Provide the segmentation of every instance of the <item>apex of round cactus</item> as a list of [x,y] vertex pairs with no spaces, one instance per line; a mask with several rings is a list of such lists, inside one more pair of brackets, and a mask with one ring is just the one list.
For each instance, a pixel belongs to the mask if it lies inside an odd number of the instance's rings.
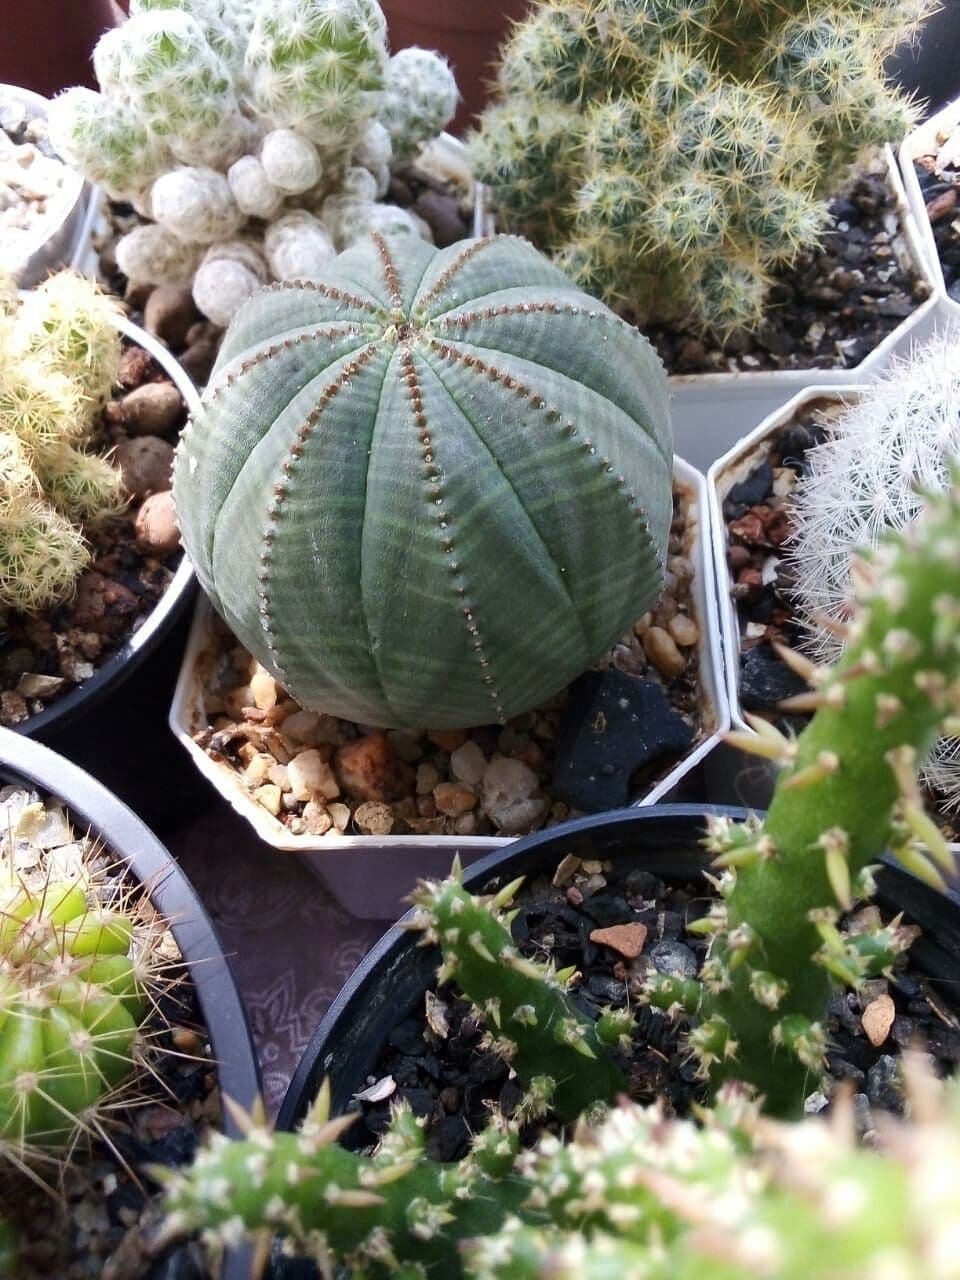
[[440,252],[411,236],[387,240],[374,234],[337,258],[321,280],[270,286],[245,304],[229,330],[202,406],[178,447],[174,488],[185,546],[210,597],[243,642],[301,703],[371,725],[459,727],[509,718],[555,694],[622,633],[659,592],[670,519],[672,458],[665,375],[645,338],[578,289],[528,243],[512,237],[470,241]]

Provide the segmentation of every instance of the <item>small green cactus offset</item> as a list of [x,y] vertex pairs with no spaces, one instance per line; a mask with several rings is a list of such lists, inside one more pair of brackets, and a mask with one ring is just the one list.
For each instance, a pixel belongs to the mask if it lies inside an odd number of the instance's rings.
[[[838,913],[871,894],[869,864],[889,846],[909,869],[937,885],[953,859],[918,802],[915,765],[942,725],[960,710],[960,473],[946,494],[930,494],[919,520],[884,544],[856,574],[859,596],[844,657],[834,669],[814,672],[816,716],[799,740],[789,742],[768,725],[740,741],[784,766],[765,823],[714,823],[708,846],[716,855],[718,899],[698,925],[712,940],[698,979],[648,979],[645,1000],[689,1022],[687,1044],[714,1093],[714,1109],[687,1121],[625,1103],[603,1114],[626,1080],[603,1053],[629,1051],[631,1025],[627,1011],[608,1010],[595,1022],[577,1011],[562,990],[567,977],[516,955],[503,912],[518,887],[513,882],[486,900],[465,896],[457,880],[420,888],[411,926],[442,949],[441,979],[455,979],[489,1029],[489,1045],[506,1054],[527,1092],[511,1122],[496,1116],[461,1166],[428,1165],[421,1130],[407,1110],[398,1109],[378,1153],[363,1157],[334,1145],[352,1117],[329,1120],[329,1093],[324,1089],[300,1134],[271,1134],[253,1121],[246,1141],[211,1148],[190,1172],[172,1177],[168,1195],[170,1232],[203,1231],[215,1243],[257,1237],[265,1258],[273,1233],[284,1235],[329,1268],[335,1258],[353,1263],[366,1276],[467,1277],[471,1280],[607,1280],[611,1277],[806,1280],[955,1278],[960,1209],[957,1162],[960,1084],[942,1091],[917,1060],[906,1068],[912,1123],[879,1126],[882,1151],[854,1146],[854,1125],[841,1096],[831,1118],[781,1123],[759,1118],[756,1111],[798,1115],[824,1064],[821,1021],[833,983],[857,986],[889,968],[909,940],[899,920],[843,935]],[[565,1140],[551,1133],[515,1157],[518,1123],[551,1109],[561,1119],[579,1106],[587,1116]],[[471,1218],[481,1204],[487,1217],[479,1230]]]
[[551,696],[595,659],[659,593],[670,519],[672,461],[665,378],[652,348],[631,327],[576,289],[529,244],[511,237],[469,241],[440,252],[412,238],[370,237],[342,255],[322,282],[267,288],[244,306],[228,332],[200,411],[181,437],[175,464],[174,494],[185,547],[213,604],[253,654],[301,704],[376,726],[459,727],[507,719]]
[[132,1074],[140,1049],[140,1025],[159,987],[158,946],[163,931],[147,920],[135,896],[119,882],[107,859],[89,840],[76,841],[61,808],[19,788],[7,788],[0,799],[4,828],[0,843],[0,1159],[18,1168],[37,1159],[60,1159],[85,1132],[97,1132],[98,1114]]
[[931,4],[924,0],[865,3],[861,0],[796,0],[768,5],[731,0],[540,0],[504,46],[497,79],[500,100],[486,110],[471,145],[475,168],[511,229],[528,235],[583,286],[643,322],[686,320],[719,334],[759,324],[770,270],[814,244],[826,224],[824,199],[864,147],[898,139],[912,118],[912,105],[883,81],[882,62],[891,49],[914,33]]
[[85,449],[99,411],[117,377],[121,346],[116,322],[117,308],[94,284],[69,273],[59,273],[0,315],[0,605],[29,613],[53,605],[69,595],[89,558],[81,527],[120,510],[126,501],[119,472],[107,459]]

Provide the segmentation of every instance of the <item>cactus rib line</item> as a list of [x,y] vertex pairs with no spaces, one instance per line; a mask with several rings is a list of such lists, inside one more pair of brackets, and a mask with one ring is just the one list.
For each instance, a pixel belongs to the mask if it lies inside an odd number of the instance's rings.
[[355,356],[333,381],[327,383],[314,407],[299,428],[280,465],[281,477],[274,485],[261,535],[260,568],[257,573],[258,587],[258,608],[265,640],[283,684],[296,696],[280,658],[269,590],[275,536],[274,527],[279,520],[287,488],[287,479],[292,473],[323,412],[343,388],[349,387],[351,378],[373,359],[378,350],[377,344],[371,342]]
[[[498,682],[492,672],[484,673],[490,666],[490,661],[481,636],[474,608],[468,601],[462,573],[457,565],[458,586],[454,589],[461,602],[460,609],[468,632],[472,638],[473,647],[481,672],[482,678],[500,722],[505,723],[504,714]],[[411,351],[407,347],[402,358],[415,422],[420,433],[424,462],[429,465],[431,458],[436,452],[436,442],[430,434],[423,408],[421,384],[416,372],[416,366]],[[435,368],[430,364],[431,370],[460,411],[465,421],[470,424],[479,443],[483,445],[475,424],[447,387]],[[442,549],[452,568],[456,565],[454,544],[449,540],[441,540]]]
[[486,237],[474,241],[463,248],[455,259],[448,265],[429,289],[416,300],[420,306],[426,306],[438,300],[440,296],[452,281],[458,272],[475,256],[493,242],[493,237]]
[[378,232],[374,231],[372,237],[378,253],[383,272],[385,282],[392,304],[396,308],[401,308],[403,304],[403,297],[400,285],[400,281],[395,264],[384,237]]
[[[366,638],[366,649],[369,654],[374,675],[383,701],[392,716],[396,714],[378,663],[376,647],[372,643],[372,634],[363,586],[364,579],[363,560],[364,533],[366,522],[369,488],[369,470],[373,453],[372,443],[379,417],[379,411],[390,368],[393,362],[393,358],[385,364],[377,399],[377,409],[373,416],[373,423],[367,455],[367,468],[364,474],[364,496],[358,543],[360,562],[358,576],[358,600],[361,620]],[[371,343],[371,358],[377,348]]]
[[[516,499],[519,508],[536,534],[547,559],[553,567],[558,581],[577,619],[582,642],[586,645],[587,639],[578,608],[565,578],[561,572],[550,547],[533,517],[524,504],[518,492],[500,465],[499,460],[481,436],[477,422],[470,414],[468,410],[456,397],[435,366],[431,365],[435,375],[463,416],[473,429],[477,441],[489,455]],[[492,376],[501,377],[493,367],[477,365],[476,373],[482,374],[486,372]],[[445,345],[432,340],[429,345],[440,352],[442,357],[446,354]],[[515,387],[516,393],[525,399],[531,398],[525,388]],[[466,364],[466,358],[460,353],[455,353],[450,349],[452,358]],[[547,404],[538,396],[545,409]]]
[[[378,300],[363,297],[333,285],[328,285],[320,282],[302,279],[274,282],[263,287],[243,303],[241,310],[248,307],[256,299],[262,299],[263,295],[285,291],[299,292],[303,291],[317,293],[328,300],[344,302],[363,310],[368,310],[379,319],[385,319],[385,310]],[[239,310],[233,321],[242,313]]]
[[[252,355],[231,363],[217,382],[209,387],[205,396],[205,401],[208,405],[236,385],[240,378],[258,366],[271,361],[279,351],[290,350],[307,340],[328,342],[340,337],[351,336],[350,326],[356,326],[356,321],[342,321],[326,326],[316,326],[308,332],[303,332],[294,337],[260,347]],[[349,326],[345,330],[333,327],[336,323]],[[362,338],[360,330],[355,328],[355,336]]]
[[[428,341],[430,345],[442,358],[461,363],[466,367],[500,381],[507,389],[545,411],[555,411],[560,418],[559,409],[548,404],[542,394],[528,386],[520,383],[511,375],[502,375],[491,365],[457,350],[454,346],[431,337]],[[637,507],[635,493],[624,493],[624,498],[633,515],[643,530],[644,536],[653,553],[658,567],[662,564],[660,551],[652,535],[647,518],[642,509]],[[571,381],[591,392],[589,385],[571,377]],[[656,450],[656,441],[650,433],[644,434]],[[477,429],[463,407],[458,405],[466,418]],[[615,483],[619,491],[624,492],[618,478]],[[502,351],[497,354],[508,355],[512,353]],[[496,351],[495,347],[482,349]],[[549,548],[545,548],[552,561]],[[601,459],[601,466],[606,461]]]

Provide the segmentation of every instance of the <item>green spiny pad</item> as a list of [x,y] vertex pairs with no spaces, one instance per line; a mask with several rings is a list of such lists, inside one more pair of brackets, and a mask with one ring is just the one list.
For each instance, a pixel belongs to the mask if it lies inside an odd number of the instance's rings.
[[507,886],[498,896],[480,901],[467,892],[454,877],[437,885],[422,885],[413,896],[418,909],[413,922],[441,947],[444,959],[442,975],[453,979],[487,1023],[493,1044],[506,1054],[524,1086],[536,1076],[553,1080],[550,1108],[562,1118],[572,1119],[597,1102],[611,1102],[626,1085],[625,1076],[609,1055],[607,1044],[626,1033],[624,1011],[605,1013],[602,1029],[575,1009],[555,971],[521,956],[499,909],[518,885]]
[[372,725],[458,727],[507,719],[553,695],[593,661],[659,593],[671,508],[671,447],[664,374],[649,344],[604,307],[571,287],[563,275],[528,244],[508,236],[468,242],[440,251],[413,239],[374,236],[338,257],[324,282],[269,287],[246,304],[230,327],[200,411],[183,435],[175,463],[174,492],[184,543],[210,599],[244,644],[301,704]]

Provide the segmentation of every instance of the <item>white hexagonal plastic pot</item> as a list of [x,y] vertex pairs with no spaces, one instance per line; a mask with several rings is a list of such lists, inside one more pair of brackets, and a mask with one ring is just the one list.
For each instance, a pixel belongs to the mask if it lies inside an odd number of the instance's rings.
[[[208,725],[204,705],[205,677],[216,660],[212,629],[214,614],[205,597],[198,605],[169,716],[170,727],[199,769],[237,813],[248,821],[259,837],[273,849],[298,853],[348,911],[362,918],[393,918],[419,876],[446,875],[456,853],[465,865],[517,837],[435,835],[431,836],[294,835],[251,797],[236,769],[214,761],[193,738]],[[721,660],[705,477],[679,458],[674,465],[674,483],[689,495],[688,517],[695,531],[690,554],[695,570],[693,589],[696,619],[700,634],[699,646],[702,729],[696,742],[680,763],[634,802],[638,805],[651,805],[673,788],[704,758],[730,724]]]
[[[66,165],[63,184],[54,201],[54,207],[18,251],[16,261],[3,259],[3,266],[14,278],[19,287],[28,288],[39,283],[48,273],[64,266],[73,264],[83,242],[94,191],[76,170]],[[45,119],[49,103],[48,99],[28,89],[0,83],[0,101],[15,101]]]
[[927,260],[936,295],[941,301],[943,314],[956,321],[960,320],[960,304],[949,297],[937,248],[914,163],[919,158],[936,150],[938,136],[960,126],[960,98],[957,98],[908,134],[901,144],[899,151],[900,168],[908,205],[919,233],[922,252]]

